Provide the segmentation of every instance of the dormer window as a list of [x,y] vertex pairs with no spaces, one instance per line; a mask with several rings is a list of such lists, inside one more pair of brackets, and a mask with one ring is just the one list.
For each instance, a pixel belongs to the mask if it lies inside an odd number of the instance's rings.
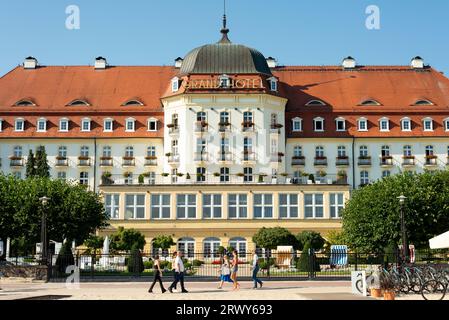
[[103,129],[104,127],[104,132],[113,132],[113,124],[114,120],[111,118],[108,118],[104,119],[104,124]]
[[363,118],[359,118],[357,122],[358,124],[358,131],[368,131],[368,123],[367,119],[362,117]]
[[176,77],[171,80],[172,93],[173,92],[177,92],[179,89],[179,79],[180,78]]
[[125,126],[126,130],[124,131],[129,132],[134,132],[135,130],[135,121],[137,121],[133,118],[130,118],[126,119],[126,128]]
[[447,119],[444,119],[444,127],[446,132],[449,132],[449,118],[445,118]]
[[15,120],[15,131],[18,132],[23,132],[24,130],[25,122],[23,118],[19,118]]
[[323,106],[327,105],[322,101],[320,100],[311,100],[305,104],[307,105],[305,106]]
[[38,118],[37,125],[37,132],[45,132],[46,130],[47,124],[47,120],[44,118],[40,118],[39,120]]
[[225,74],[221,76],[220,75],[219,80],[220,88],[229,88],[230,86],[230,77],[227,75]]
[[154,118],[150,118],[149,120],[148,118],[148,131],[157,131],[158,129],[158,119]]
[[414,104],[416,106],[428,106],[435,105],[432,102],[426,99],[419,99],[421,100],[417,100]]
[[13,105],[16,106],[36,106],[36,105],[32,100],[28,99],[23,99],[18,101]]
[[302,119],[298,117],[292,119],[292,131],[295,132],[301,132],[302,130]]
[[389,121],[389,119],[387,118],[381,118],[379,121],[379,125],[380,131],[385,132],[390,130]]
[[274,92],[277,92],[278,90],[278,79],[274,78],[276,77],[272,77],[268,79],[269,85],[270,83],[270,90]]
[[424,131],[433,131],[433,119],[428,117],[429,118],[425,118],[421,121],[423,121],[423,127]]
[[89,132],[91,129],[91,120],[88,118],[84,118],[83,120],[82,118],[81,127],[81,131],[84,132]]
[[67,105],[70,106],[90,106],[90,104],[86,101],[81,99],[77,99],[72,101]]
[[406,118],[408,117],[401,119],[401,130],[404,131],[411,131],[411,122],[410,118]]
[[365,100],[360,103],[361,106],[380,106],[381,104],[377,101],[373,99],[367,99],[369,100]]
[[0,132],[4,131],[3,130],[3,119],[0,118]]
[[144,106],[144,105],[141,101],[134,99],[132,100],[130,100],[124,103],[122,106]]
[[318,117],[313,119],[314,129],[315,132],[323,132],[324,130],[324,119],[320,117]]
[[341,131],[339,132],[346,131],[346,125],[345,125],[346,123],[344,118],[343,118],[340,117],[335,120],[336,124],[336,131]]
[[62,132],[67,132],[69,128],[69,120],[66,118],[62,118],[61,120],[60,118],[59,125],[59,131]]

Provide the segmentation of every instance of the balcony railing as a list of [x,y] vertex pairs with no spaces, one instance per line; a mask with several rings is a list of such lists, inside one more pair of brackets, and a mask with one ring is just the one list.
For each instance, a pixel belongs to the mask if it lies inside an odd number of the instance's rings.
[[324,176],[316,175],[309,175],[305,177],[295,177],[291,175],[280,175],[276,176],[253,174],[255,175],[245,177],[240,174],[221,175],[217,174],[208,174],[198,177],[194,174],[189,175],[180,173],[176,176],[161,174],[150,176],[143,174],[134,174],[128,178],[121,175],[113,175],[101,178],[100,182],[102,186],[117,185],[170,185],[174,183],[185,185],[215,185],[224,184],[239,185],[243,184],[256,185],[264,184],[265,185],[314,185],[348,185],[347,178],[336,175],[328,175]]
[[78,158],[78,166],[83,167],[89,167],[91,164],[90,158],[89,157],[81,156],[79,157]]
[[178,155],[169,155],[168,158],[168,163],[171,164],[176,164],[180,162],[180,156]]
[[371,158],[372,157],[364,156],[363,157],[359,157],[358,160],[358,165],[361,166],[371,166],[372,163]]
[[292,157],[292,165],[297,166],[304,166],[305,164],[305,157],[301,156],[296,156]]
[[270,162],[275,163],[281,163],[282,161],[282,157],[283,159],[284,154],[280,153],[274,153],[276,154],[271,154],[270,158]]
[[402,165],[405,166],[414,166],[415,164],[415,157],[413,156],[404,156],[403,158]]
[[197,162],[207,162],[208,160],[208,153],[204,152],[196,152],[194,155],[194,161]]
[[231,132],[231,124],[229,122],[225,122],[221,123],[220,121],[219,126],[219,132],[224,133]]
[[349,157],[345,156],[340,156],[342,157],[337,157],[336,160],[336,166],[348,166],[349,164]]
[[281,129],[283,126],[283,125],[276,123],[272,123],[270,126],[270,133],[273,134],[281,134]]
[[393,157],[391,156],[382,156],[380,159],[380,165],[383,166],[392,166],[393,164]]
[[24,163],[23,157],[10,157],[10,167],[23,167]]
[[242,131],[245,132],[254,132],[254,123],[252,122],[243,122],[242,125]]
[[254,152],[248,151],[244,151],[242,154],[242,161],[256,161],[256,154]]
[[179,126],[172,124],[170,124],[166,126],[169,128],[169,134],[179,134]]
[[131,167],[135,166],[135,158],[133,157],[123,157],[122,160],[122,166],[127,167]]
[[112,167],[113,165],[113,158],[111,157],[101,157],[100,160],[100,166],[103,167]]
[[151,156],[149,156],[145,158],[145,166],[157,166],[157,157]]
[[327,166],[327,157],[315,157],[314,161],[314,165],[317,166]]
[[203,121],[199,121],[195,123],[195,133],[204,133],[208,131],[208,126],[207,122]]
[[63,167],[68,166],[68,159],[65,157],[57,157],[56,160],[55,166],[59,167]]
[[438,165],[437,160],[438,162],[438,157],[436,156],[426,156],[425,163],[426,166],[436,166]]
[[228,152],[219,152],[218,155],[218,161],[221,162],[229,162],[233,161],[232,153]]

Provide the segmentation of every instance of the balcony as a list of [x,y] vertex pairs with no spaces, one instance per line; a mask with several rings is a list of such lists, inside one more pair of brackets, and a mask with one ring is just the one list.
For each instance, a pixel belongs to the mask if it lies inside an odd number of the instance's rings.
[[68,161],[67,157],[62,157],[58,156],[57,158],[56,156],[56,161],[55,166],[58,167],[67,167],[68,165]]
[[358,159],[358,165],[361,166],[371,166],[372,163],[371,158],[372,157],[366,156],[360,156]]
[[78,159],[78,166],[81,167],[90,167],[91,165],[91,161],[89,157],[83,156],[79,156]]
[[254,163],[256,160],[256,154],[254,152],[248,151],[244,151],[242,154],[242,162],[247,163]]
[[254,133],[254,123],[252,122],[243,122],[242,125],[242,132],[245,133]]
[[425,164],[423,165],[430,167],[434,166],[438,166],[437,160],[438,162],[438,157],[434,155],[429,155],[427,156],[426,156],[425,160]]
[[270,134],[280,135],[281,133],[281,128],[283,128],[283,125],[278,123],[272,123],[270,126]]
[[194,132],[198,134],[203,134],[208,132],[208,123],[204,121],[197,121],[195,124]]
[[113,158],[111,157],[100,157],[100,167],[112,167],[113,165]]
[[293,156],[292,159],[292,165],[295,166],[305,166],[305,157],[303,156]]
[[380,159],[380,166],[384,167],[388,167],[393,166],[393,157],[391,156],[382,156]]
[[217,157],[218,161],[219,162],[223,164],[230,163],[232,163],[232,153],[230,152],[219,152]]
[[148,166],[157,166],[157,157],[155,156],[149,156],[145,157],[145,164],[143,165]]
[[169,130],[169,135],[175,135],[173,136],[179,135],[179,126],[176,124],[168,124],[167,126]]
[[272,154],[270,157],[270,162],[273,163],[281,163],[282,161],[283,156],[284,158],[284,154],[279,152],[279,153]]
[[328,162],[327,164],[327,157],[321,156],[317,157],[315,157],[314,161],[314,165],[317,166],[327,166]]
[[170,153],[166,154],[166,155],[168,159],[168,162],[169,164],[174,166],[179,165],[180,161],[180,157],[179,154],[174,155]]
[[413,156],[403,156],[402,166],[406,167],[411,166],[415,166],[415,157]]
[[23,157],[19,157],[13,156],[11,157],[10,158],[10,167],[23,167],[24,163]]
[[125,167],[134,167],[135,165],[135,157],[132,157],[126,156],[122,158],[122,166]]
[[219,132],[222,133],[230,133],[231,131],[231,124],[228,122],[220,122],[219,125]]
[[336,158],[336,166],[341,166],[339,167],[345,166],[349,166],[349,157],[347,156],[341,156]]
[[208,160],[208,153],[206,152],[196,152],[194,155],[194,161],[198,163],[207,162]]

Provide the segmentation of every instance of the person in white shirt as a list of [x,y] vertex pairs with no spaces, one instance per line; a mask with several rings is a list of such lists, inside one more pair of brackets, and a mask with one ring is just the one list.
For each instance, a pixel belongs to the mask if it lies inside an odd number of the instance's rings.
[[182,252],[178,251],[177,255],[173,263],[174,265],[175,273],[176,275],[175,280],[170,286],[168,289],[172,294],[172,289],[176,287],[177,283],[180,282],[181,286],[182,293],[186,293],[189,292],[185,289],[184,284],[184,276],[185,268],[182,259]]
[[259,286],[261,287],[263,286],[263,282],[259,279],[257,278],[257,274],[260,268],[259,265],[259,258],[257,254],[257,252],[254,252],[253,258],[252,269],[252,280],[254,281],[254,285],[253,289],[257,289],[257,284],[261,285]]

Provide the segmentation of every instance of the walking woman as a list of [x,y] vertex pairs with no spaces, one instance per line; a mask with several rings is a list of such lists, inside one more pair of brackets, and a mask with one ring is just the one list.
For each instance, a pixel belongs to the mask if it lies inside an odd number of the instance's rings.
[[233,280],[231,278],[231,269],[229,259],[227,255],[225,255],[224,258],[224,260],[222,264],[221,269],[220,283],[218,289],[222,289],[222,287],[225,281],[226,282],[233,283]]
[[240,288],[240,284],[237,281],[238,264],[239,262],[238,256],[238,252],[235,250],[234,249],[233,253],[231,273],[231,278],[234,283],[233,290],[236,290]]
[[154,278],[153,282],[148,291],[149,293],[153,293],[153,291],[152,291],[157,281],[158,282],[159,282],[161,289],[162,293],[165,293],[166,291],[167,290],[163,287],[162,278],[162,271],[160,267],[160,262],[159,257],[157,254],[154,258],[154,263],[153,267],[154,271]]

